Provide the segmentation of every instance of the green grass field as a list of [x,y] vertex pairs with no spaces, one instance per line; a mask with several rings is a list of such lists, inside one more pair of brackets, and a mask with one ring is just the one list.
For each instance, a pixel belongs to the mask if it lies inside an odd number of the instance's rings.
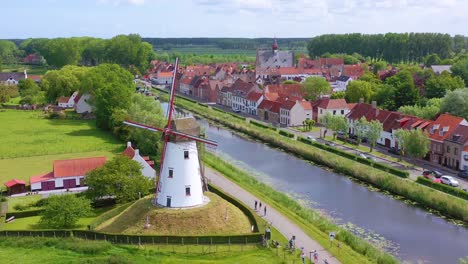
[[[211,200],[208,204],[202,207],[180,210],[160,208],[155,208],[151,202],[152,197],[145,198],[138,201],[120,214],[98,226],[95,230],[107,233],[141,234],[148,235],[203,235],[210,234],[214,235],[231,234],[247,234],[251,233],[251,226],[247,217],[240,209],[213,193],[207,192],[204,194]],[[147,229],[144,228],[146,221],[146,216],[149,216],[151,227]]]
[[278,256],[274,249],[261,248],[255,245],[207,246],[189,246],[153,245],[135,246],[113,245],[107,242],[99,241],[87,241],[76,239],[34,238],[0,238],[0,257],[2,264],[14,264],[19,263],[30,264],[55,263],[59,264],[66,263],[150,263],[175,263],[179,264],[190,263],[224,263],[228,264],[241,263],[271,264],[282,263],[299,263],[299,258],[288,253],[285,254],[285,259],[283,262],[283,250],[278,251]]
[[23,111],[7,110],[0,113],[0,137],[3,141],[0,145],[0,159],[69,153],[78,153],[94,151],[115,151],[118,149],[123,149],[123,145],[115,138],[111,134],[96,128],[94,120],[55,120],[43,119],[41,111]]
[[23,72],[25,68],[27,70],[27,74],[32,75],[44,75],[48,70],[49,69],[45,66],[33,65],[13,64],[4,64],[0,66],[1,71],[4,72]]

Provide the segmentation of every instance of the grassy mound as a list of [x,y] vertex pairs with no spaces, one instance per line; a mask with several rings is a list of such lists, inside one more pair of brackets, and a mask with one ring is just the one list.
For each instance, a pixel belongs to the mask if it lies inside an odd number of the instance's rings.
[[[202,207],[187,209],[177,209],[157,208],[152,205],[151,201],[151,197],[145,198],[138,201],[120,214],[110,219],[95,229],[98,231],[108,233],[139,234],[150,235],[209,235],[232,234],[247,234],[251,232],[251,226],[247,217],[236,207],[215,194],[208,192],[204,194],[210,198],[209,204]],[[149,229],[144,228],[147,215],[151,225]]]

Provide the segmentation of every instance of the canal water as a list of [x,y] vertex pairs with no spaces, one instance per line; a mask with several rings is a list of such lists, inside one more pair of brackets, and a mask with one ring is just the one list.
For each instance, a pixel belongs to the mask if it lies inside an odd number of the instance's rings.
[[[375,245],[379,245],[402,261],[409,263],[458,263],[459,258],[468,256],[468,228],[456,225],[438,216],[432,214],[420,208],[410,205],[357,183],[345,176],[328,171],[299,158],[261,143],[238,135],[229,130],[213,125],[202,119],[197,119],[204,129],[208,138],[219,142],[215,153],[246,169],[259,180],[269,184],[275,189],[289,194],[304,205],[320,211],[334,219],[338,223],[352,232],[366,239]],[[166,109],[168,104],[162,103],[162,107]]]
[[220,127],[214,126],[203,120],[198,121],[204,127],[208,138],[218,142],[216,154],[229,158],[239,165],[252,171],[254,176],[278,190],[290,194],[305,205],[322,211],[353,232],[383,247],[401,260],[413,263],[458,263],[458,259],[468,255],[468,228],[455,225],[443,219],[424,210],[394,199],[390,196],[370,190],[365,186],[354,182],[347,177],[325,170],[299,158],[268,146],[262,143],[247,139]]

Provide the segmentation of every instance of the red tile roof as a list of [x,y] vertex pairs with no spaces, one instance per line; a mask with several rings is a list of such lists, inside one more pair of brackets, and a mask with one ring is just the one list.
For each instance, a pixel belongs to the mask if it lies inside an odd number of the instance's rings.
[[261,92],[257,92],[254,91],[250,92],[247,96],[247,100],[250,101],[255,101],[255,102],[257,101],[263,96]]
[[358,104],[356,103],[348,103],[348,109],[351,110]]
[[468,146],[464,146],[463,151],[468,152]]
[[58,103],[67,103],[69,101],[70,97],[62,97],[64,96],[58,98]]
[[442,141],[446,139],[464,120],[463,118],[453,116],[449,114],[444,113],[444,114],[439,115],[439,117],[428,126],[429,136],[431,140]]
[[74,98],[74,102],[77,103],[78,103],[79,99],[80,101],[81,95],[82,94],[76,94],[78,95]]
[[173,76],[173,72],[160,72],[156,75],[160,78],[169,78]]
[[323,98],[314,102],[314,106],[319,108],[326,109],[347,109],[348,107],[348,105],[345,99],[337,99]]
[[91,158],[85,158],[65,160],[55,160],[53,164],[53,168],[54,168],[53,172],[55,178],[63,177],[82,176],[86,175],[86,173],[103,165],[106,161],[106,157],[95,157]]
[[279,102],[281,103],[281,107],[280,108],[291,110],[296,104],[296,101],[286,100],[282,101],[284,102]]
[[41,182],[54,179],[54,177],[53,172],[49,172],[47,173],[38,175],[30,177],[30,184],[37,183],[37,182]]
[[25,181],[21,180],[20,180],[15,179],[11,180],[3,184],[8,188],[11,188],[12,186],[19,185],[24,185],[26,184]]
[[266,100],[266,99],[262,101],[258,107],[259,109],[263,109],[266,111],[274,112],[275,113],[279,113],[280,111],[281,103],[274,101]]
[[452,135],[445,140],[447,140],[453,142],[455,142],[459,144],[464,145],[467,143],[468,143],[468,126],[466,125],[459,125],[455,130],[454,128]]
[[358,64],[353,64],[355,65],[344,65],[344,68],[343,75],[348,76],[354,79],[354,80],[360,77],[364,74],[364,70],[362,65]]
[[301,101],[300,103],[302,106],[304,110],[312,110],[312,103],[308,101]]
[[133,158],[135,155],[135,150],[130,146],[129,146],[121,153],[124,155],[130,158],[130,159],[134,159]]
[[356,104],[353,109],[347,114],[347,118],[351,119],[352,120],[357,120],[361,118],[361,117],[365,117],[367,121],[369,121],[375,119],[378,113],[377,114],[377,109],[373,108],[371,104],[361,103]]

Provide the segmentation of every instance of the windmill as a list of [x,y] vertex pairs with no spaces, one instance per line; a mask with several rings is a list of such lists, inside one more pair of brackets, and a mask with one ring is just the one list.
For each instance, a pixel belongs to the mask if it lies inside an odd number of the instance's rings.
[[156,182],[156,188],[155,203],[162,206],[171,207],[190,207],[203,204],[204,199],[202,179],[200,171],[200,165],[196,143],[199,142],[210,145],[217,146],[216,142],[206,139],[200,138],[200,127],[193,117],[174,118],[175,112],[174,105],[176,81],[178,66],[178,58],[176,58],[172,84],[167,112],[167,125],[163,128],[158,128],[149,126],[131,121],[125,121],[124,124],[154,132],[162,132],[163,147],[162,151],[159,176]]

